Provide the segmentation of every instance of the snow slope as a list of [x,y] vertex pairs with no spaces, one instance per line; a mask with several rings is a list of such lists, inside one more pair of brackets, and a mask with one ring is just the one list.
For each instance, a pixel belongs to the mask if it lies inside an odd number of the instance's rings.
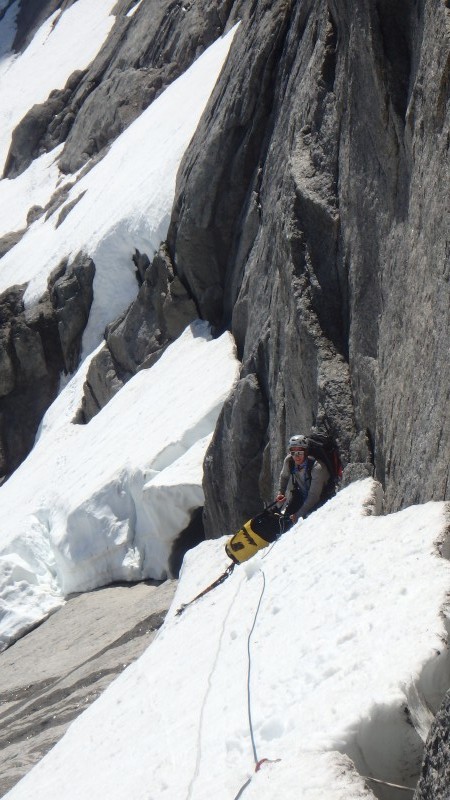
[[[161,578],[167,573],[167,562],[173,540],[189,521],[191,512],[202,504],[202,461],[220,409],[235,379],[238,367],[231,336],[211,343],[208,325],[195,324],[151,371],[139,374],[86,429],[71,423],[80,404],[82,387],[90,359],[103,339],[104,327],[128,307],[138,290],[132,256],[136,247],[151,257],[166,234],[174,194],[177,169],[215,83],[233,39],[235,29],[214,44],[115,141],[104,158],[82,178],[61,176],[56,163],[61,147],[36,159],[20,177],[0,181],[0,235],[25,227],[30,206],[47,204],[55,190],[74,183],[66,202],[78,201],[58,227],[59,210],[31,225],[22,239],[0,260],[0,293],[15,284],[30,282],[24,299],[29,307],[43,295],[50,272],[64,259],[84,250],[95,261],[94,299],[83,341],[82,362],[77,374],[61,393],[43,421],[35,449],[13,477],[0,490],[2,521],[0,533],[0,650],[60,605],[66,593],[90,589],[116,579]],[[115,0],[78,0],[72,7],[47,19],[22,55],[7,53],[13,39],[18,3],[9,9],[0,26],[3,59],[0,63],[2,118],[0,122],[0,145],[5,158],[13,128],[32,104],[44,101],[52,89],[62,87],[73,70],[86,67],[101,46],[112,25]],[[222,377],[210,387],[209,376],[214,372]]]
[[[44,419],[38,441],[28,458],[0,489],[0,503],[3,510],[0,543],[0,647],[8,644],[62,603],[64,595],[94,588],[116,580],[161,579],[166,576],[172,543],[189,522],[192,511],[203,505],[202,476],[204,455],[222,405],[237,378],[239,366],[232,337],[228,333],[213,341],[207,322],[193,323],[151,369],[139,372],[86,427],[70,422],[80,402],[85,366],[65,388]],[[211,374],[220,374],[220,380],[211,381]]]
[[0,173],[1,175],[9,148],[12,131],[25,114],[34,104],[44,102],[52,90],[63,88],[73,71],[85,69],[97,54],[114,24],[112,12],[117,0],[79,0],[62,13],[59,9],[44,22],[24,52],[18,55],[9,52],[15,34],[15,20],[21,3],[15,2],[2,20],[0,44],[2,52],[0,63],[0,77],[2,112],[0,126]]
[[[177,617],[174,611],[212,581],[228,564],[221,540],[206,542],[187,554],[178,591],[164,627],[152,645],[71,727],[59,744],[6,796],[12,800],[78,800],[101,796],[116,800],[131,796],[135,800],[232,800],[250,778],[242,796],[246,799],[352,800],[374,796],[359,773],[411,787],[420,765],[421,736],[448,683],[448,658],[442,647],[446,633],[442,616],[450,578],[450,564],[438,555],[437,545],[445,536],[446,520],[443,502],[412,507],[389,517],[372,516],[379,503],[379,486],[369,479],[349,486],[305,522],[298,524],[271,548],[235,570],[224,584]],[[257,773],[254,762],[268,759]]]
[[[177,170],[184,152],[192,137],[225,60],[237,26],[206,50],[183,75],[171,84],[114,142],[106,156],[71,188],[65,204],[78,201],[59,226],[60,207],[46,220],[43,216],[33,224],[21,240],[2,259],[0,265],[0,293],[13,284],[29,283],[24,300],[28,307],[38,301],[46,289],[48,277],[64,258],[74,257],[80,250],[86,252],[95,262],[94,299],[84,337],[82,359],[100,343],[106,325],[120,315],[136,296],[137,288],[132,257],[136,248],[151,257],[166,237],[174,195]],[[21,228],[30,205],[28,191],[33,185],[33,202],[46,203],[55,189],[67,184],[69,179],[60,177],[53,162],[61,148],[57,149],[31,165],[24,175],[11,182],[0,181],[0,202],[9,203],[8,230]],[[8,75],[8,86],[15,92],[14,75]],[[66,47],[70,50],[71,32],[67,29]],[[83,2],[78,0],[73,9]]]

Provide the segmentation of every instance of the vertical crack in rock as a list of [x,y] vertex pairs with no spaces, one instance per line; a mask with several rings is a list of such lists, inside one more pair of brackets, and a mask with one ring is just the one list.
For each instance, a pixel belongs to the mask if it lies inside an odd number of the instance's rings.
[[409,100],[412,57],[410,39],[410,19],[412,11],[412,4],[406,4],[398,0],[377,0],[376,6],[381,34],[381,41],[385,59],[386,82],[393,106],[400,119],[405,123],[406,111]]

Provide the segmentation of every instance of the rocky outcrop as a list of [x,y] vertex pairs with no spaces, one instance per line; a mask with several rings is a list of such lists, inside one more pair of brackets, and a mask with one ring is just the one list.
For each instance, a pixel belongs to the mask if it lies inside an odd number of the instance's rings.
[[[449,421],[445,412],[449,384],[449,248],[448,235],[449,129],[450,9],[443,2],[409,4],[365,0],[361,3],[296,2],[259,0],[240,27],[225,68],[180,169],[168,246],[177,272],[190,289],[203,316],[233,331],[243,363],[243,376],[255,375],[269,417],[265,437],[258,428],[253,441],[260,451],[253,464],[254,501],[262,502],[266,473],[274,488],[288,433],[308,430],[311,424],[328,423],[340,446],[352,475],[369,472],[372,442],[375,476],[383,482],[388,511],[415,502],[448,498]],[[213,476],[237,471],[237,485],[244,476],[248,441],[239,439],[221,418],[221,431],[207,454],[206,519],[232,530],[242,510],[236,499],[225,515]],[[243,405],[237,392],[226,414],[248,431],[257,406]],[[420,452],[421,472],[415,469]]]
[[[259,495],[270,496],[271,482],[270,477],[261,468],[261,454],[267,442],[267,429],[269,417],[266,397],[259,385],[257,376],[253,373],[241,378],[222,410],[204,464],[205,513],[204,518],[205,529],[209,537],[218,537],[239,529],[243,522],[261,511]],[[262,482],[266,479],[266,485]]]
[[38,427],[44,413],[57,394],[61,372],[72,372],[78,364],[82,334],[88,318],[93,296],[92,285],[95,269],[93,261],[80,253],[71,264],[63,262],[49,280],[47,293],[36,306],[26,310],[23,300],[25,286],[12,287],[0,296],[0,478],[5,478],[21,463],[32,447]]
[[[63,90],[55,89],[45,103],[34,106],[15,129],[4,172],[4,177],[13,177],[24,171],[33,158],[65,142],[64,150],[60,160],[61,169],[67,173],[76,171],[92,157],[101,152],[176,78],[216,39],[223,33],[227,24],[243,3],[230,0],[198,0],[194,3],[183,3],[176,0],[142,0],[133,15],[127,15],[136,5],[135,0],[119,0],[114,9],[116,20],[109,36],[100,52],[86,71],[73,73]],[[52,0],[23,0],[16,47],[20,47],[44,16],[59,7],[70,5]]]
[[66,138],[74,119],[74,113],[70,111],[70,104],[85,72],[77,71],[68,80],[63,90],[53,90],[45,103],[35,104],[27,113],[18,126],[14,129],[10,146],[4,168],[4,177],[13,178],[20,174],[40,155],[51,150]]
[[25,228],[18,231],[11,232],[0,237],[0,259],[11,249],[18,243],[25,233],[27,229]]
[[[246,27],[242,26],[219,84],[180,170],[177,195],[168,242],[178,271],[194,293],[202,314],[220,326],[229,325],[235,336],[243,365],[243,377],[253,374],[261,395],[252,406],[237,393],[227,414],[234,418],[233,430],[222,431],[209,450],[205,483],[207,532],[212,534],[220,517],[220,533],[235,529],[238,518],[242,522],[242,500],[231,500],[225,519],[222,498],[218,499],[212,475],[235,474],[237,487],[245,481],[248,503],[244,518],[273,493],[289,432],[307,430],[314,423],[327,422],[336,435],[347,462],[351,459],[350,444],[356,432],[346,348],[345,284],[335,262],[339,228],[336,155],[338,134],[334,94],[322,77],[323,87],[316,98],[311,89],[323,71],[327,74],[334,44],[329,14],[320,13],[311,5],[280,2],[257,3]],[[261,418],[257,406],[267,408],[267,421],[258,426],[252,449],[247,437],[235,436],[234,427],[251,432],[253,416]],[[251,480],[247,483],[247,460],[251,451]],[[312,56],[318,75],[310,76]],[[211,178],[211,163],[219,163]],[[233,464],[228,458],[234,450]]]
[[95,272],[95,266],[93,260],[80,252],[71,264],[65,259],[52,274],[49,280],[49,296],[57,324],[64,363],[64,372],[69,373],[74,372],[78,365],[81,346],[81,337],[88,320],[93,298],[93,283]]
[[117,585],[70,598],[60,611],[0,655],[0,698],[2,710],[2,722],[0,738],[1,765],[0,770],[0,796],[4,794],[45,755],[64,734],[72,721],[94,701],[126,666],[138,658],[150,644],[163,622],[176,588],[176,581],[167,581],[159,586],[150,582],[133,585]]
[[77,422],[88,422],[111,398],[131,376],[141,369],[152,366],[171,342],[175,341],[190,322],[198,317],[196,306],[178,277],[174,273],[166,248],[162,246],[151,263],[146,255],[136,251],[133,258],[136,268],[138,281],[141,285],[136,299],[121,318],[107,327],[105,334],[105,346],[91,361],[85,383],[81,411],[77,418]]
[[414,796],[414,800],[445,800],[449,797],[450,777],[450,693],[447,693],[431,728],[425,747],[420,778]]

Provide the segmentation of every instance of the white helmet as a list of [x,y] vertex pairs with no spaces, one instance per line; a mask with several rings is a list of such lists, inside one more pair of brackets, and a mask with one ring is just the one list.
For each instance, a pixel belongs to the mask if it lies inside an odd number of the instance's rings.
[[301,448],[308,449],[308,444],[307,437],[303,435],[292,435],[289,440],[289,449],[293,447],[297,448]]

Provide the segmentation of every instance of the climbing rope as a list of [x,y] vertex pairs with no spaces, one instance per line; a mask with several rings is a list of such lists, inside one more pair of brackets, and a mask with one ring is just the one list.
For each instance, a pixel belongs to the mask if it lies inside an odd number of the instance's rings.
[[260,569],[263,579],[263,583],[257,607],[255,613],[252,627],[249,633],[247,642],[248,664],[247,689],[247,702],[249,726],[255,766],[258,766],[258,760],[254,736],[251,709],[251,652],[250,647],[251,637],[255,627],[258,615],[265,589],[265,573]]
[[190,601],[182,605],[176,612],[176,616],[180,616],[184,611],[188,607],[203,597],[208,593],[223,583],[232,573],[236,565],[235,563],[232,563],[225,571],[222,575],[202,591],[195,597]]
[[415,792],[415,788],[408,787],[383,780],[371,777],[365,776],[361,776],[364,780],[373,782],[401,790],[406,791],[413,793]]
[[218,641],[215,657],[209,673],[206,692],[203,700],[198,729],[196,753],[196,761],[194,773],[189,784],[187,800],[191,799],[194,787],[200,771],[201,755],[201,742],[204,716],[208,699],[212,689],[212,684],[213,676],[217,666],[222,649],[225,632],[228,620],[241,587],[239,582],[229,604],[228,610],[223,620],[221,632]]
[[[247,641],[248,664],[247,685],[247,703],[249,726],[250,734],[255,765],[255,772],[259,771],[262,764],[271,760],[265,758],[258,760],[254,734],[251,707],[251,668],[252,664],[251,657],[251,649],[250,647],[252,634],[255,628],[266,584],[264,571],[260,570],[263,579],[263,583],[259,599],[255,613],[252,626],[249,633]],[[238,793],[233,800],[239,800],[250,783],[253,777],[250,777],[240,789]]]

